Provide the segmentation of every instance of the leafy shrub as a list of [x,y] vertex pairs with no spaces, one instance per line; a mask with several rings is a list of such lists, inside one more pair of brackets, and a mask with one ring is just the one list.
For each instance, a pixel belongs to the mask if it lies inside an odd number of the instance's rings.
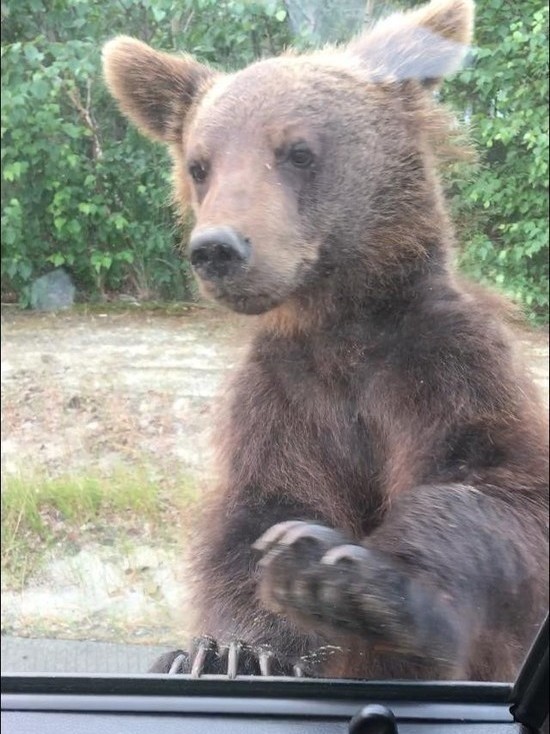
[[462,267],[477,279],[495,284],[523,303],[533,320],[548,318],[548,255],[549,237],[548,214],[549,209],[548,186],[548,6],[534,0],[506,5],[497,0],[477,3],[477,33],[473,64],[447,85],[444,96],[458,109],[463,110],[481,155],[481,164],[473,174],[455,179],[455,206],[464,245],[461,258]]

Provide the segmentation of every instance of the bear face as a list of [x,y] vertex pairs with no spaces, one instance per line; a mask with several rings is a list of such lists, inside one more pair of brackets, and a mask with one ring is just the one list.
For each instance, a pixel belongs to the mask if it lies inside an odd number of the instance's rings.
[[[445,224],[430,151],[430,136],[442,124],[429,93],[441,76],[459,65],[471,33],[472,5],[461,0],[436,1],[421,11],[393,16],[344,48],[260,61],[234,74],[219,74],[190,58],[165,55],[129,38],[114,39],[104,49],[106,80],[125,112],[147,133],[168,143],[173,154],[176,197],[182,206],[191,204],[197,221],[190,240],[190,259],[203,293],[237,311],[256,315],[286,304],[302,305],[314,289],[331,287],[329,281],[357,273],[371,289],[382,278],[387,279],[389,266],[397,270],[413,255],[421,262],[430,256]],[[421,220],[425,242],[411,236],[410,219]]]

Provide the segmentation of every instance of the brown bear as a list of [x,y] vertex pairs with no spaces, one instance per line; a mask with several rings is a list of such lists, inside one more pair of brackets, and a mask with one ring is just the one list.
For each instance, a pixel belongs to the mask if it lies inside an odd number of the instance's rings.
[[227,664],[231,673],[301,673],[333,677],[512,679],[547,607],[548,551],[548,436],[545,411],[515,352],[492,298],[460,282],[451,265],[453,238],[437,172],[437,152],[449,124],[433,93],[444,76],[459,68],[472,33],[473,6],[470,0],[436,0],[417,10],[390,16],[346,46],[261,60],[236,73],[222,74],[189,57],[163,54],[132,38],[117,37],[104,47],[105,80],[124,112],[147,134],[168,144],[173,157],[176,199],[184,206],[190,201],[197,220],[188,245],[190,261],[205,294],[237,312],[259,315],[247,358],[236,375],[219,425],[220,483],[207,499],[195,559],[198,646],[189,653],[164,655],[153,671],[218,672]]

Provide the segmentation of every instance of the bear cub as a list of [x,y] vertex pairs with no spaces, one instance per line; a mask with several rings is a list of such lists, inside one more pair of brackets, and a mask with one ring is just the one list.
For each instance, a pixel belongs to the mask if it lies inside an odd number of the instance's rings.
[[514,350],[512,340],[492,298],[459,280],[452,267],[453,236],[438,175],[438,154],[452,128],[433,94],[445,76],[459,69],[472,34],[474,9],[471,0],[435,0],[421,9],[392,15],[346,45],[259,61],[236,73],[221,73],[186,55],[167,55],[129,37],[117,37],[104,47],[105,78],[122,111],[147,135],[166,144],[172,153],[175,197],[183,209],[190,203],[197,219],[189,241],[189,259],[204,294],[236,312],[253,315],[256,329],[246,358],[236,374],[218,422],[219,484],[206,496],[194,554],[197,644],[188,652],[174,651],[155,663],[155,672],[294,674],[341,677],[512,680],[548,606],[548,431],[544,409]]

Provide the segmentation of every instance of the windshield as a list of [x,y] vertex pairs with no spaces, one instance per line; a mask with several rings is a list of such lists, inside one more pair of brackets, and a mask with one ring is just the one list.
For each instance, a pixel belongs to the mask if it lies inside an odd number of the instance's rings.
[[8,1],[2,13],[2,671],[281,675],[366,679],[513,680],[548,609],[548,8],[544,3],[490,4],[456,0],[438,3],[196,0]]

